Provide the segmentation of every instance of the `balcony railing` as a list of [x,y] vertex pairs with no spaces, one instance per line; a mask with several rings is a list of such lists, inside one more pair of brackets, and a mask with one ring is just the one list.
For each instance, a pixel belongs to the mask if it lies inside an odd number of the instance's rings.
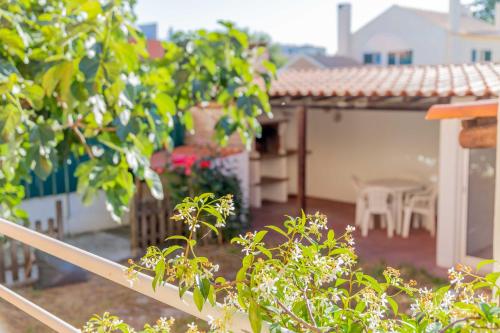
[[[206,321],[211,317],[216,319],[222,315],[220,305],[213,306],[206,304],[201,312],[197,309],[193,299],[192,293],[186,292],[181,300],[179,296],[178,288],[171,284],[166,284],[154,291],[152,287],[152,277],[139,273],[137,280],[131,286],[124,273],[126,267],[62,242],[9,221],[0,218],[0,234],[19,241],[73,264],[125,287],[136,291],[144,295]],[[0,298],[5,300],[57,332],[64,333],[80,332],[80,330],[12,291],[4,286],[0,285]],[[232,320],[231,329],[236,332],[252,332],[248,317],[243,313],[235,313]]]

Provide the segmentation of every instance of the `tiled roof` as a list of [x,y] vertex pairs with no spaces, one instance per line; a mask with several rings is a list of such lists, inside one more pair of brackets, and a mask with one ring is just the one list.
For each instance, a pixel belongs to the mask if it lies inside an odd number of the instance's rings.
[[147,49],[150,56],[150,57],[154,59],[163,57],[165,51],[161,43],[161,41],[157,40],[148,39],[147,42]]
[[475,64],[447,65],[405,66],[362,66],[346,68],[303,70],[284,70],[280,72],[277,79],[273,83],[269,95],[273,97],[288,96],[385,96],[438,96],[442,97],[459,96],[472,96],[483,97],[500,95],[500,63],[479,63]]
[[[476,34],[494,34],[498,35],[500,34],[493,24],[486,22],[471,15],[463,12],[460,18],[459,29],[461,33]],[[449,30],[449,13],[439,12],[433,11],[401,6],[397,6],[404,10],[410,11],[428,20],[434,24],[438,25],[447,30]]]

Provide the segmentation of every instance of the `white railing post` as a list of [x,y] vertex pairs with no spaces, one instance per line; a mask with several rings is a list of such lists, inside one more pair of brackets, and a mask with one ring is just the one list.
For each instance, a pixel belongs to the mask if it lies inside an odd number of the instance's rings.
[[[183,299],[179,298],[179,292],[177,286],[170,284],[166,284],[155,291],[152,288],[152,277],[139,272],[138,279],[131,286],[125,275],[126,267],[50,237],[4,219],[0,218],[0,233],[6,236],[29,245],[42,251],[73,264],[116,283],[185,312],[206,321],[210,318],[217,318],[222,315],[220,305],[212,306],[207,303],[201,312],[196,308],[193,298],[192,293],[188,292],[184,293]],[[243,313],[235,313],[231,325],[232,331],[239,332],[252,332],[251,326],[247,315]],[[267,331],[267,327],[263,327],[263,331]]]

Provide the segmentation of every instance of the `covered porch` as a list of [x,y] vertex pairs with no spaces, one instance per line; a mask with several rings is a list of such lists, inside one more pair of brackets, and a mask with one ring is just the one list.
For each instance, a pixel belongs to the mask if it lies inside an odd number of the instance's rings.
[[[468,65],[371,67],[364,66],[355,68],[305,71],[283,71],[273,86],[270,95],[276,122],[283,122],[284,131],[278,126],[276,131],[286,133],[276,156],[287,156],[287,170],[276,177],[275,181],[287,182],[284,190],[271,192],[267,197],[261,208],[254,209],[255,229],[267,224],[280,222],[283,214],[295,214],[303,207],[309,212],[320,211],[328,215],[334,229],[342,229],[348,224],[354,225],[354,204],[356,196],[351,180],[353,174],[367,181],[378,178],[411,179],[438,187],[440,170],[439,161],[443,149],[441,127],[436,123],[425,120],[426,111],[434,104],[453,104],[490,98],[498,95],[499,69],[496,64],[472,64]],[[384,231],[375,229],[365,238],[357,237],[360,257],[368,261],[383,260],[392,265],[408,262],[437,273],[442,272],[436,265],[437,243],[444,235],[433,237],[425,230],[412,229],[407,240],[399,236],[389,239]],[[260,173],[269,176],[262,163]],[[441,267],[448,267],[454,263],[444,265],[441,261]],[[438,220],[437,224],[451,222]]]

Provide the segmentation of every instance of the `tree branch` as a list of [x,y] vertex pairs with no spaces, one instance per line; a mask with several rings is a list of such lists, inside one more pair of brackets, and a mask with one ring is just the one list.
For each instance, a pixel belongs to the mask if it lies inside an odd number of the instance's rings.
[[313,315],[310,303],[306,293],[307,289],[304,289],[303,294],[306,304],[306,308],[307,308],[309,315],[310,318],[314,325],[315,326],[317,326],[316,322]]
[[94,159],[95,157],[91,149],[88,145],[84,136],[76,126],[73,126],[72,128],[74,133],[75,133],[78,138],[85,149],[90,158]]
[[467,317],[460,319],[453,322],[452,322],[439,331],[439,333],[444,333],[449,329],[453,327],[455,325],[461,322],[465,322],[469,320],[481,319],[477,317]]

